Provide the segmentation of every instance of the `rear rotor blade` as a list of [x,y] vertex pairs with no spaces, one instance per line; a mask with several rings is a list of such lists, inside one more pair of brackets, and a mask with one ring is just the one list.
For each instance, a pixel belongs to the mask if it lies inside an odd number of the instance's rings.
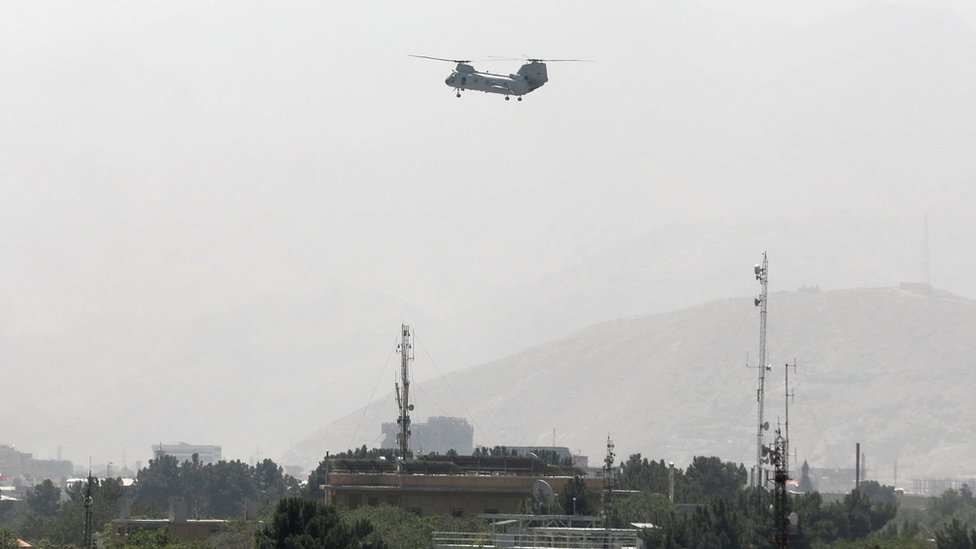
[[437,60],[448,62],[459,63],[470,63],[472,60],[463,60],[451,59],[436,57],[421,55],[409,54],[407,55],[411,57],[428,59]]

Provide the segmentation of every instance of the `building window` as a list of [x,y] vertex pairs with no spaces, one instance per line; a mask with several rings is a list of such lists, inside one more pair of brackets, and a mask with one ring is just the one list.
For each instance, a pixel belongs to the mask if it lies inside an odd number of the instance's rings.
[[452,509],[451,512],[452,517],[459,518],[463,517],[463,511],[460,509]]
[[379,504],[379,498],[377,497],[369,497],[367,500],[367,504],[371,507],[377,507]]

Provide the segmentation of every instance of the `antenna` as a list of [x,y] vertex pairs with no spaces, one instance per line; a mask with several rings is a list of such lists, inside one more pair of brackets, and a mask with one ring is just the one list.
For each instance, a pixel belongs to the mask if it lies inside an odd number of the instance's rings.
[[765,471],[763,450],[764,446],[764,432],[768,427],[768,423],[764,423],[764,405],[765,375],[769,367],[766,362],[766,334],[767,312],[768,278],[768,260],[766,252],[763,252],[762,263],[754,266],[754,274],[761,286],[761,294],[754,299],[754,305],[760,308],[760,330],[758,376],[757,401],[758,405],[757,438],[757,449],[754,485],[757,489],[757,496],[761,505],[763,498],[763,491],[765,483]]
[[92,511],[93,501],[92,493],[93,487],[93,479],[90,465],[84,496],[85,519],[84,526],[83,543],[85,549],[90,549],[94,547],[93,538],[93,509]]
[[787,475],[789,474],[789,446],[790,442],[789,431],[789,405],[795,394],[789,390],[789,371],[791,366],[796,373],[796,359],[794,358],[793,364],[785,363],[785,435],[783,467]]
[[603,513],[605,526],[608,536],[608,546],[613,547],[612,541],[611,518],[613,516],[612,509],[612,492],[613,488],[615,455],[614,450],[615,446],[611,438],[608,433],[607,444],[607,453],[604,462],[604,484],[605,488],[604,492]]
[[409,362],[414,359],[409,325],[401,324],[401,340],[397,349],[401,356],[401,376],[399,385],[395,384],[397,401],[399,409],[399,416],[397,420],[400,431],[397,435],[400,456],[401,460],[406,458],[409,450],[410,424],[410,417],[409,412],[415,408],[409,401]]

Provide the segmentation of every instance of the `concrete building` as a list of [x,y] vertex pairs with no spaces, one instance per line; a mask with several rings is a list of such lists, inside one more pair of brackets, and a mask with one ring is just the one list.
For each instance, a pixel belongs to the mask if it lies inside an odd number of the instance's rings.
[[152,448],[154,459],[158,459],[163,455],[167,455],[175,457],[181,463],[187,461],[193,461],[193,456],[197,455],[199,461],[204,464],[213,464],[221,460],[221,446],[213,445],[197,445],[180,442],[175,444],[163,444],[153,445]]
[[[458,517],[505,513],[530,513],[538,502],[533,493],[537,481],[542,480],[551,487],[554,498],[546,512],[553,511],[559,506],[559,495],[574,476],[585,477],[584,472],[572,467],[548,465],[536,457],[514,456],[428,456],[408,461],[329,459],[324,502],[344,508],[385,504],[406,509],[421,515],[442,514]],[[598,506],[603,485],[602,478],[584,478],[590,502]]]

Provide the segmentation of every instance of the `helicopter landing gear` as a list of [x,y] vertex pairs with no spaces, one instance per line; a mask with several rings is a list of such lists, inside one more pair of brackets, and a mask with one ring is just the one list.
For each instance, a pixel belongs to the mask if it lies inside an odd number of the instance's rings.
[[460,98],[461,97],[461,93],[459,92],[457,92],[456,95],[457,98]]
[[509,96],[505,96],[505,100],[508,101],[510,100],[510,97]]
[[517,99],[517,101],[521,102],[522,101],[522,97],[520,96],[518,96]]

